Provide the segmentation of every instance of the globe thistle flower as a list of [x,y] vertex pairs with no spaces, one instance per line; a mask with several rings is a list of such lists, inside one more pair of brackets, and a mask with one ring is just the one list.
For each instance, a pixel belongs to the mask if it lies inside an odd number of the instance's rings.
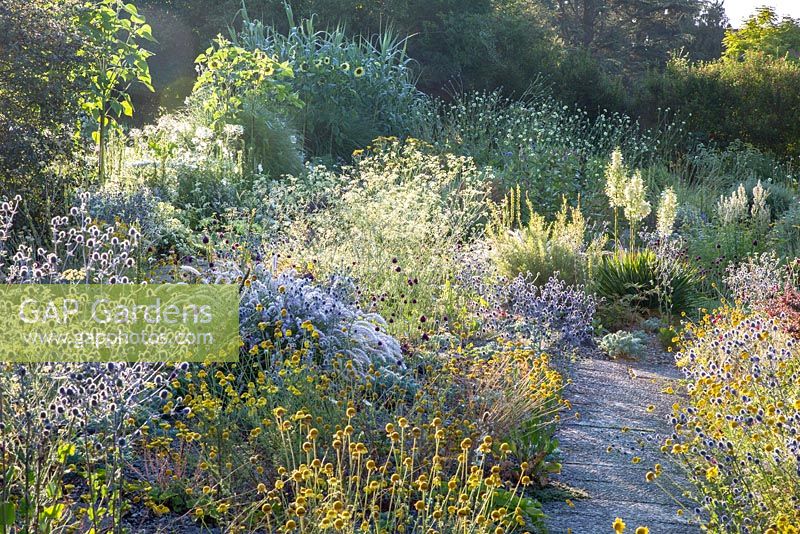
[[678,206],[677,197],[672,186],[662,192],[657,210],[657,223],[656,225],[659,236],[665,238],[670,236],[673,232],[674,225]]

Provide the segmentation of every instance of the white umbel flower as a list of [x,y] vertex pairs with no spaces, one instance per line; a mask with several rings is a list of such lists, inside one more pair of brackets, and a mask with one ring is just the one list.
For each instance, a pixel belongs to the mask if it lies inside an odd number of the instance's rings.
[[664,238],[668,237],[672,234],[676,217],[678,204],[676,195],[673,188],[669,187],[661,193],[660,199],[656,214],[657,218],[657,231],[660,236]]

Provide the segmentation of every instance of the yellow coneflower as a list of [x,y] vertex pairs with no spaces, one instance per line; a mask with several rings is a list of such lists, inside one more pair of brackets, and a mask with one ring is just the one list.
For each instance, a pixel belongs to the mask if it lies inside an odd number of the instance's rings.
[[354,72],[354,76],[358,78],[361,77],[365,74],[365,69],[361,66],[359,66],[355,68]]
[[350,64],[346,62],[345,62],[340,65],[340,69],[346,72],[350,70]]
[[324,57],[323,60],[322,60],[325,65],[330,65],[331,62],[331,58],[329,57]]

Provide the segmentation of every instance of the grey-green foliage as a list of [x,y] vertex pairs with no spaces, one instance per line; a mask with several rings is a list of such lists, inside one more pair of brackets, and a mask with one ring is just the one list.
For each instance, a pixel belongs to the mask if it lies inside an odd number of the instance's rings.
[[246,10],[242,10],[243,28],[233,39],[248,50],[260,49],[282,61],[287,61],[295,73],[290,83],[305,105],[295,114],[310,156],[330,157],[334,159],[348,159],[354,150],[365,146],[381,135],[405,135],[415,114],[411,112],[423,98],[415,86],[404,39],[398,38],[390,28],[374,38],[349,37],[342,26],[320,31],[312,18],[296,22],[291,9],[287,4],[289,30],[285,35],[274,27],[249,18]]
[[800,204],[796,201],[775,223],[770,234],[770,238],[775,243],[775,248],[783,257],[790,258],[794,258],[800,256]]
[[635,357],[643,355],[646,350],[646,345],[647,337],[643,332],[639,331],[628,332],[626,331],[617,331],[606,335],[602,338],[599,344],[600,348],[612,358],[623,357]]

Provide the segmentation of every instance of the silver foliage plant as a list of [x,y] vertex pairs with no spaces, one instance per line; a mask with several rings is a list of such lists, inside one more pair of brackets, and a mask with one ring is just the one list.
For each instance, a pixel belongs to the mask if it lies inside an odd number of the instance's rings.
[[261,342],[265,331],[271,331],[279,324],[283,341],[297,348],[302,347],[306,334],[302,325],[308,320],[318,334],[316,353],[309,354],[318,364],[329,365],[338,354],[350,360],[361,373],[373,366],[385,373],[397,375],[405,368],[400,342],[386,332],[387,324],[379,314],[366,312],[359,308],[352,297],[354,288],[347,277],[335,276],[325,285],[317,284],[293,270],[276,273],[274,266],[261,263],[255,265],[249,275],[237,264],[230,262],[214,268],[205,281],[213,283],[231,283],[249,276],[250,285],[243,285],[240,306],[240,331],[246,347]]
[[732,262],[727,268],[724,283],[734,300],[748,307],[755,308],[762,306],[782,293],[789,283],[790,277],[789,269],[781,261],[776,252],[772,251],[754,255],[738,264]]
[[79,197],[78,204],[70,209],[68,215],[54,217],[51,221],[52,245],[49,249],[42,247],[34,248],[22,243],[13,252],[5,247],[10,235],[12,221],[21,200],[6,202],[0,208],[0,224],[4,225],[0,240],[0,283],[57,283],[78,282],[102,284],[107,283],[130,283],[128,274],[135,265],[135,256],[139,241],[139,233],[134,227],[121,237],[113,225],[95,224],[88,210],[88,193]]
[[[61,479],[67,467],[67,456],[74,453],[74,435],[79,433],[83,461],[89,466],[96,462],[108,466],[102,488],[88,504],[97,518],[105,510],[120,510],[123,452],[140,428],[129,422],[147,406],[169,397],[168,382],[187,366],[173,367],[160,363],[43,362],[24,364],[4,364],[0,369],[0,455],[7,463],[5,472],[12,474],[2,482],[10,493],[26,494],[39,505],[57,505],[60,495],[46,491]],[[14,217],[22,200],[18,197],[0,204],[0,284],[89,284],[131,283],[129,274],[134,266],[139,237],[134,229],[121,236],[114,227],[95,223],[88,212],[87,198],[84,194],[66,216],[56,216],[51,220],[52,246],[34,249],[25,243],[14,246],[11,240]]]
[[474,296],[473,311],[482,321],[485,327],[505,336],[521,335],[545,350],[557,353],[566,352],[581,346],[592,346],[594,332],[592,323],[597,304],[595,297],[587,292],[582,285],[569,285],[558,277],[557,271],[544,285],[537,285],[530,274],[518,276],[512,279],[498,276],[488,257],[488,252],[480,244],[459,253],[462,269],[457,278],[457,283]]

